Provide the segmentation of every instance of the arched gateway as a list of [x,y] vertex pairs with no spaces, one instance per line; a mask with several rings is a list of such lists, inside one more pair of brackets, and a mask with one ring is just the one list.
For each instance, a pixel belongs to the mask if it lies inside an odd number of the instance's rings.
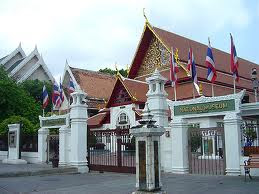
[[236,94],[214,97],[201,97],[196,99],[181,101],[168,101],[172,111],[173,119],[171,123],[172,145],[172,172],[179,173],[217,174],[238,175],[240,174],[241,145],[240,132],[240,126],[242,122],[241,113],[241,102],[246,91],[244,90]]
[[[39,158],[40,162],[45,162],[49,161],[50,157],[57,156],[58,154],[59,165],[64,166],[73,166],[77,167],[79,172],[88,172],[87,159],[87,106],[85,101],[86,95],[83,91],[77,91],[71,94],[73,101],[70,107],[70,113],[63,115],[47,117],[39,117],[41,129],[40,127],[38,134],[38,150]],[[49,132],[53,129],[58,129],[58,136],[52,136]],[[59,140],[55,142],[54,137]],[[55,153],[51,153],[52,150]]]

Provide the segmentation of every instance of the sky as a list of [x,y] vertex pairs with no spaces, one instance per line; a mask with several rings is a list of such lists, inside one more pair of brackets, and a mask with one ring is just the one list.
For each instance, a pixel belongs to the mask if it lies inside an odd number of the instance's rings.
[[35,44],[54,77],[57,79],[63,74],[66,59],[70,66],[80,68],[92,70],[98,70],[106,67],[115,69],[115,62],[119,68],[125,68],[128,63],[130,66],[142,33],[145,21],[143,14],[143,8],[145,8],[146,15],[149,21],[152,25],[175,33],[202,43],[207,44],[208,36],[210,37],[212,46],[224,51],[229,52],[230,48],[230,40],[229,33],[232,33],[236,47],[238,57],[244,58],[255,63],[259,64],[259,1],[255,0],[194,0],[127,0],[55,0],[1,0],[0,3],[0,58],[12,52],[21,43],[24,50],[27,55],[34,50]]

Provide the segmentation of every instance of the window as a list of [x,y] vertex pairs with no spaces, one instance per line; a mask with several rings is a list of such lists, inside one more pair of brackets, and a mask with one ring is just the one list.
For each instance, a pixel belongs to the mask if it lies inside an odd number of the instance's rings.
[[156,84],[152,84],[152,91],[155,92],[156,90]]
[[128,117],[126,113],[121,113],[118,118],[117,121],[117,127],[121,128],[122,129],[126,129],[130,128],[129,118]]
[[121,113],[119,117],[119,124],[123,124],[127,123],[127,115],[125,113]]

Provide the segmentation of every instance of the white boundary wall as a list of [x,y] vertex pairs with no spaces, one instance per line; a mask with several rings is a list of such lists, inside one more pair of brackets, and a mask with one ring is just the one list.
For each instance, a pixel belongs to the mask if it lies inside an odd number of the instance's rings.
[[[38,152],[21,152],[21,158],[25,160],[29,163],[39,163],[38,156]],[[7,159],[8,151],[0,151],[0,160]]]

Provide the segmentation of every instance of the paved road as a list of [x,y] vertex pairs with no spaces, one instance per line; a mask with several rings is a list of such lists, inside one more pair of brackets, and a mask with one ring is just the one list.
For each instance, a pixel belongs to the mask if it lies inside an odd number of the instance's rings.
[[[0,178],[0,193],[41,193],[68,193],[107,194],[128,194],[135,190],[135,175],[130,174],[100,173],[94,172],[89,174],[58,175],[44,176],[15,177],[5,178]],[[196,194],[219,194],[217,193],[224,194],[224,193],[231,194],[259,194],[259,178],[255,178],[254,180],[245,182],[243,177],[212,176],[183,175],[163,174],[162,177],[164,186],[162,187],[170,194],[187,194],[191,193]]]

